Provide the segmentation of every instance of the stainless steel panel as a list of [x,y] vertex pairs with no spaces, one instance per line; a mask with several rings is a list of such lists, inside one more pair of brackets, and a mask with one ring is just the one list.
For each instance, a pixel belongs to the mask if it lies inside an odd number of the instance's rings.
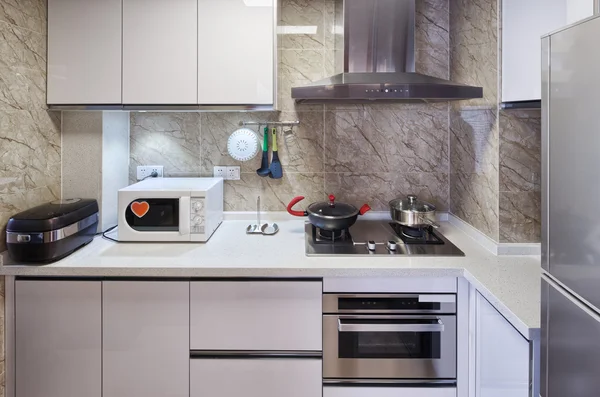
[[547,387],[543,397],[584,397],[597,396],[600,389],[600,378],[599,374],[600,366],[600,316],[586,307],[555,284],[551,283],[547,287],[549,294],[549,309],[547,339],[547,371],[546,375]]
[[551,35],[551,48],[549,134],[549,234],[549,272],[560,281],[594,306],[600,307],[600,238],[600,212],[596,208],[600,198],[600,185],[598,181],[600,137],[600,113],[597,100],[600,89],[600,78],[598,73],[600,62],[600,52],[594,50],[597,46],[597,39],[600,32],[600,19],[596,18]]
[[[456,360],[457,356],[456,333],[456,315],[445,316],[441,315],[435,316],[428,315],[418,316],[413,315],[391,316],[351,316],[323,315],[323,377],[334,379],[456,379]],[[438,319],[444,326],[444,331],[440,333],[441,337],[440,346],[440,359],[371,359],[339,358],[339,321],[347,318],[360,319],[400,319],[404,320],[417,319]]]
[[540,383],[539,387],[541,396],[546,397],[547,393],[547,366],[548,332],[548,304],[549,284],[543,280],[541,280],[541,329],[540,352]]
[[542,60],[541,65],[542,69],[541,96],[542,100],[541,121],[542,126],[541,135],[541,156],[542,160],[541,171],[542,172],[541,179],[542,199],[541,203],[542,207],[542,219],[541,234],[542,248],[541,252],[542,258],[542,268],[549,271],[548,256],[548,242],[549,219],[548,204],[549,194],[548,196],[549,180],[548,174],[549,168],[549,130],[550,126],[549,122],[550,106],[550,60],[551,42],[550,37],[544,37],[541,44],[542,48]]
[[344,72],[415,72],[415,0],[374,0],[370,1],[358,0],[345,0],[344,11],[344,33],[347,38],[345,43]]

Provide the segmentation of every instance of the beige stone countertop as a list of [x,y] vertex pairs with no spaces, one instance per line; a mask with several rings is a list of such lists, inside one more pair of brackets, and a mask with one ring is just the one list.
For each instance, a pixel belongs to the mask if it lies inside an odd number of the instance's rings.
[[439,231],[465,253],[465,257],[306,257],[305,252],[304,220],[289,220],[279,221],[280,231],[276,236],[246,235],[244,231],[249,221],[230,221],[226,219],[207,243],[117,243],[98,237],[88,245],[62,260],[44,266],[26,266],[12,263],[6,252],[1,255],[5,266],[0,266],[0,274],[15,276],[88,277],[279,277],[283,278],[312,277],[464,277],[527,339],[539,338],[540,320],[540,279],[541,269],[539,256],[496,256],[485,249],[470,237],[448,222],[442,222]]

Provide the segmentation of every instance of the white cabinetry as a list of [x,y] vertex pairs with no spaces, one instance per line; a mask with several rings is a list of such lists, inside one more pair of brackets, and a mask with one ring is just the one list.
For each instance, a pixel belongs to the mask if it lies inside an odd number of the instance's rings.
[[447,387],[449,388],[423,388],[401,387],[355,387],[325,386],[323,389],[323,397],[456,397],[457,393],[456,388]]
[[530,363],[530,355],[529,342],[516,330],[509,323],[487,300],[477,293],[476,302],[476,314],[475,369],[475,397],[529,397],[530,375],[529,367]]
[[191,320],[191,333],[190,337],[192,350],[251,350],[274,351],[322,351],[322,282],[299,282],[269,281],[267,282],[191,282]]
[[16,397],[102,397],[102,368],[101,281],[41,281],[18,280],[15,284],[15,345]]
[[[181,104],[197,104],[198,48],[198,0],[179,0],[175,1],[155,0],[123,0],[123,104],[162,104],[166,105]],[[220,23],[227,25],[224,15],[220,15]],[[212,35],[209,39],[219,42],[219,38]]]
[[121,78],[122,0],[48,0],[48,15],[47,104],[121,104]]
[[502,0],[502,102],[541,100],[541,36],[574,22],[593,15],[594,9],[594,0]]
[[189,397],[189,282],[104,281],[102,298],[103,310],[103,397],[129,397],[133,396],[156,397]]
[[275,67],[274,61],[275,41],[275,15],[274,0],[219,0],[198,0],[199,13],[198,32],[198,98],[199,104],[208,105],[221,104],[225,105],[248,104],[266,105],[274,103],[274,89]]
[[322,393],[322,365],[320,359],[197,359],[192,359],[190,366],[191,379],[190,386],[190,397],[201,397],[216,396],[223,397],[320,397]]

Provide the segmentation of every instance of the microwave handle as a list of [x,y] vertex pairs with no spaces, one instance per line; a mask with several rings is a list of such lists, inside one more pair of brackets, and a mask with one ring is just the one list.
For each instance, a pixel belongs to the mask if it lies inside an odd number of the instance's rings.
[[386,324],[385,323],[377,324],[344,323],[342,319],[338,319],[338,331],[341,332],[444,332],[444,325],[440,319],[437,319],[437,324],[396,324],[392,323]]
[[181,197],[179,201],[179,231],[180,235],[190,235],[190,220],[191,202],[190,197]]

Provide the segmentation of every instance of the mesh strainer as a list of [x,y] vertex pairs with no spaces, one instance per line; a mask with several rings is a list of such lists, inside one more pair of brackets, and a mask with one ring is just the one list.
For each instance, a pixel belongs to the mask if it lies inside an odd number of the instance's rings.
[[259,146],[258,138],[256,134],[253,130],[245,128],[236,130],[229,138],[227,147],[229,155],[237,161],[247,161],[255,157],[258,152]]

